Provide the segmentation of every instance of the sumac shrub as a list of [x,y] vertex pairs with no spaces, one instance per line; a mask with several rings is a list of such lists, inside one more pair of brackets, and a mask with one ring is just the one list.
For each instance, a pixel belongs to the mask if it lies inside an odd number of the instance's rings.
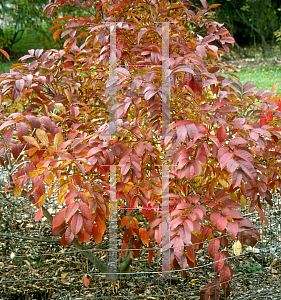
[[[238,78],[224,77],[232,68],[221,60],[221,55],[229,52],[228,44],[233,44],[234,40],[226,28],[209,17],[216,5],[209,6],[205,0],[201,0],[202,8],[195,7],[191,1],[171,3],[164,1],[75,1],[57,0],[47,5],[45,11],[48,16],[65,4],[78,5],[87,10],[95,6],[95,13],[83,18],[64,17],[54,21],[54,39],[67,37],[62,50],[31,50],[8,73],[1,75],[1,142],[0,146],[1,162],[11,173],[11,181],[5,188],[12,187],[15,196],[25,195],[38,209],[34,219],[39,220],[44,214],[52,225],[54,235],[62,235],[61,241],[64,246],[71,244],[84,251],[89,240],[100,243],[109,225],[111,188],[110,175],[114,167],[117,182],[115,195],[118,206],[127,207],[126,215],[117,221],[124,233],[121,256],[127,257],[127,265],[119,268],[123,272],[130,263],[130,248],[151,247],[157,243],[169,252],[172,269],[197,267],[197,251],[203,241],[208,241],[208,250],[218,276],[200,291],[201,299],[219,299],[220,288],[229,296],[232,270],[227,249],[231,240],[240,240],[242,244],[253,245],[261,238],[253,224],[243,216],[239,209],[248,202],[250,211],[257,210],[262,221],[266,223],[263,199],[272,206],[272,193],[281,186],[279,171],[280,163],[280,104],[272,92],[254,91],[255,87],[250,81],[242,85]],[[140,228],[135,208],[141,208],[148,227]],[[61,209],[52,217],[47,209],[54,198]],[[101,271],[108,270],[104,263],[88,254]],[[162,215],[164,198],[168,200],[169,219]],[[162,237],[165,230],[169,233],[170,244],[164,245]],[[150,249],[148,263],[153,259]],[[134,250],[132,255],[137,256],[140,251]],[[114,53],[109,45],[115,45]],[[161,52],[168,47],[168,53]]]

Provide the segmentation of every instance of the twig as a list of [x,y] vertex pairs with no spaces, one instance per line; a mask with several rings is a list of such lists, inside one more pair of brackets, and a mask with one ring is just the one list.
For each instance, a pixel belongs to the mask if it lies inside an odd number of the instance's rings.
[[56,243],[60,243],[61,239],[46,239],[39,237],[23,236],[19,236],[12,234],[0,233],[0,236],[8,237],[13,238],[29,240],[32,240],[40,242]]
[[12,165],[11,158],[9,154],[10,154],[9,149],[6,143],[3,133],[0,130],[0,136],[3,142],[5,148],[6,156],[7,154],[9,164],[8,164],[7,168],[9,172],[12,170]]

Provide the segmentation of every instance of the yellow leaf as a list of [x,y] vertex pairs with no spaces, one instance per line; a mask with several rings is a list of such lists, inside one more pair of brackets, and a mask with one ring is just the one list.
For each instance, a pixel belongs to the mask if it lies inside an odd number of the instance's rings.
[[62,163],[60,168],[63,169],[70,164],[72,163],[69,161],[64,161],[66,162]]
[[41,167],[38,169],[38,173],[39,175],[43,173],[46,169],[46,167]]
[[244,196],[242,195],[241,195],[240,199],[240,203],[244,208],[246,204],[246,200]]
[[29,177],[32,178],[34,178],[37,174],[37,172],[35,171],[30,171],[29,173]]
[[134,185],[132,182],[128,182],[125,187],[123,191],[126,193],[127,193],[131,190]]
[[40,208],[44,203],[46,199],[47,195],[48,194],[44,194],[40,196],[38,203],[38,208]]
[[240,241],[238,239],[233,245],[233,250],[235,255],[239,255],[243,252],[242,247],[242,245]]
[[54,190],[55,186],[53,186],[49,188],[48,193],[48,198],[51,198],[52,195]]
[[40,150],[40,147],[36,140],[32,137],[28,136],[23,136],[23,139],[29,143],[34,146],[38,149]]
[[67,273],[61,273],[61,277],[63,277],[63,278],[67,276],[69,274]]
[[63,135],[59,132],[55,135],[54,140],[54,146],[56,149],[60,147],[63,141]]
[[51,115],[51,116],[58,120],[63,122],[65,120],[63,118],[53,113],[49,115]]
[[64,201],[64,196],[66,193],[68,189],[68,184],[65,184],[64,186],[60,188],[58,198],[58,205],[62,205]]
[[42,143],[47,149],[49,145],[49,141],[47,133],[43,130],[38,128],[36,130],[36,134],[41,143]]
[[53,180],[53,177],[51,173],[50,172],[44,180],[45,183],[49,185],[51,185]]
[[138,220],[134,217],[132,218],[131,219],[129,225],[130,228],[136,228],[137,230],[138,226]]
[[65,93],[68,100],[71,105],[72,102],[72,98],[71,94],[68,90],[64,90]]
[[59,110],[65,114],[66,112],[66,110],[63,104],[59,103],[56,103],[55,105]]
[[23,188],[21,187],[18,186],[20,185],[15,185],[13,190],[14,194],[15,197],[19,197],[21,195]]

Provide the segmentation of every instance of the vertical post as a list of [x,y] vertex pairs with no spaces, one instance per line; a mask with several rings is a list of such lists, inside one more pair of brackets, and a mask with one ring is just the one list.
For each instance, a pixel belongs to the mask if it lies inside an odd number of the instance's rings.
[[[165,136],[169,134],[170,114],[170,105],[169,101],[170,93],[170,86],[168,77],[170,74],[169,67],[170,69],[169,44],[169,23],[165,21],[162,25],[162,135]],[[169,246],[170,240],[170,229],[169,222],[170,224],[169,207],[169,166],[162,164],[162,220],[163,218],[162,227],[162,271],[164,277],[168,277],[171,266],[170,255],[170,250]]]
[[[110,273],[109,277],[112,281],[117,279],[117,231],[116,200],[116,166],[111,164],[110,169],[110,209],[109,232],[109,273]],[[114,83],[110,86],[109,93],[110,100],[109,105],[110,110],[109,113],[109,135],[116,133],[116,127],[115,116],[112,110],[113,105],[116,103],[117,82],[114,78],[116,75],[116,23],[112,22],[110,25],[110,66],[109,64],[110,72],[110,80],[113,79]]]
[[169,54],[170,56],[169,49],[169,24],[168,22],[164,22],[162,26],[162,135],[166,136],[169,132],[170,118],[170,81],[168,77],[170,74],[170,59]]
[[109,231],[109,273],[110,273],[109,277],[112,281],[117,279],[117,214],[116,203],[117,205],[116,196],[116,166],[111,164],[110,169],[110,210]]
[[170,255],[170,250],[169,246],[170,240],[170,229],[169,225],[170,221],[169,210],[169,166],[163,165],[162,166],[162,221],[162,267],[163,277],[168,277],[171,266]]
[[112,108],[116,102],[117,87],[116,68],[117,57],[116,56],[116,23],[112,22],[110,24],[110,64],[109,62],[110,77],[109,79],[112,83],[109,88],[109,98],[110,96],[109,103],[109,133],[110,135],[116,133],[116,124],[115,115]]

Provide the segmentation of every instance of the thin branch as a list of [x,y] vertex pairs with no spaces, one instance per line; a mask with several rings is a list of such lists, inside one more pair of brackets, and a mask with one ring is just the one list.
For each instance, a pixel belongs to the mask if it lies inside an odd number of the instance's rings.
[[27,240],[31,240],[40,242],[55,243],[60,243],[61,239],[46,239],[39,237],[23,236],[19,236],[12,234],[0,233],[0,236],[2,236],[10,238],[14,238]]
[[0,130],[0,136],[3,142],[5,148],[5,152],[8,158],[8,161],[9,163],[7,167],[8,171],[11,171],[12,169],[12,163],[11,158],[9,154],[10,154],[9,149],[6,143],[3,133]]

